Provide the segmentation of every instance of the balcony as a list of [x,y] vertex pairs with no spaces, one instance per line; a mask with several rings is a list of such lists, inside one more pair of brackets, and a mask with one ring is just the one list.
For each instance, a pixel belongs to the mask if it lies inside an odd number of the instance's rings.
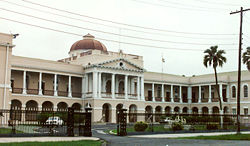
[[102,98],[112,98],[112,93],[110,92],[102,92],[101,95],[102,93]]
[[228,99],[227,98],[223,98],[223,102],[228,102]]
[[212,102],[218,102],[219,100],[219,98],[212,98]]
[[38,89],[26,89],[27,94],[38,95],[39,91]]
[[198,103],[198,98],[192,98],[192,103]]
[[87,92],[86,94],[86,98],[91,98],[92,96],[92,92]]
[[22,94],[23,90],[23,88],[12,88],[12,93],[18,94]]
[[68,92],[66,91],[58,91],[58,96],[68,97],[66,96],[68,96]]
[[148,101],[152,101],[152,97],[150,95],[149,97],[145,97],[145,100]]
[[174,101],[175,102],[180,102],[180,98],[176,98],[175,96]]
[[119,99],[124,99],[125,97],[125,93],[115,93],[116,98]]
[[128,97],[133,99],[137,99],[137,94],[128,94]]
[[43,95],[52,96],[54,96],[54,90],[44,90],[43,93]]
[[171,98],[169,97],[165,97],[165,102],[171,102]]
[[188,99],[189,98],[185,97],[181,100],[183,100],[183,103],[188,103]]
[[161,102],[162,101],[162,97],[155,97],[155,101]]
[[82,98],[80,97],[82,97],[82,93],[80,92],[72,92],[72,97]]
[[201,102],[208,102],[208,98],[203,98],[202,97]]

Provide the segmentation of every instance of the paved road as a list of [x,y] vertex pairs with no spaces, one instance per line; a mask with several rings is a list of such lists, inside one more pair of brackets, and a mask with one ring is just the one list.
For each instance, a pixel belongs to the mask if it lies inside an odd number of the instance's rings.
[[237,141],[217,140],[188,140],[190,139],[185,140],[161,138],[145,138],[131,137],[127,137],[129,136],[122,137],[106,134],[102,132],[103,130],[112,129],[115,127],[113,126],[110,125],[106,126],[94,126],[93,129],[93,136],[96,137],[103,139],[108,142],[108,146],[250,146],[250,142],[248,141]]

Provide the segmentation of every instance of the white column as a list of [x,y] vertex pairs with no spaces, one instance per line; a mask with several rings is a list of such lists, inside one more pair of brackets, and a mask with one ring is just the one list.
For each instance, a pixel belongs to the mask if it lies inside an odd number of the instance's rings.
[[140,97],[140,77],[138,75],[137,80],[137,98],[139,101]]
[[85,74],[85,93],[86,95],[89,91],[89,85],[88,74]]
[[192,102],[192,87],[190,85],[188,88],[188,103],[191,104]]
[[135,94],[135,87],[134,78],[131,78],[131,94]]
[[154,87],[154,83],[152,83],[152,101],[155,102]]
[[179,91],[180,103],[184,102],[182,100],[182,86],[179,86]]
[[173,85],[171,85],[171,102],[173,103],[174,102],[173,91]]
[[221,101],[223,104],[223,100],[222,93],[223,85],[221,84],[219,84],[219,90],[220,94],[219,92]]
[[164,84],[162,84],[161,92],[162,102],[164,102]]
[[145,101],[144,92],[144,76],[142,76],[141,79],[141,100],[144,101]]
[[97,72],[93,72],[93,82],[92,86],[93,84],[92,89],[93,93],[92,94],[93,98],[97,98],[97,82],[98,78],[97,80],[98,76],[97,74],[99,74]]
[[39,95],[43,95],[42,92],[42,73],[40,71],[39,76]]
[[102,83],[102,81],[101,74],[103,73],[99,72],[98,81],[98,97],[101,98],[102,87],[101,89],[102,85],[101,87]]
[[23,94],[27,94],[26,89],[26,71],[24,71],[23,74]]
[[69,76],[68,87],[68,97],[72,97],[71,84],[71,76]]
[[125,95],[125,99],[128,99],[128,75],[125,75],[124,86]]
[[208,102],[211,103],[211,97],[212,99],[211,94],[211,85],[209,85],[209,97]]
[[128,76],[128,94],[131,94],[131,80]]
[[82,98],[85,98],[84,94],[85,90],[85,79],[86,79],[84,75],[82,78],[82,88],[81,92],[82,94]]
[[54,96],[58,96],[57,89],[57,74],[55,74],[54,77]]
[[112,94],[112,97],[114,100],[115,96],[115,74],[112,74],[112,84],[111,82],[112,88],[112,92],[111,90]]
[[201,103],[201,86],[199,86],[199,92],[198,103]]

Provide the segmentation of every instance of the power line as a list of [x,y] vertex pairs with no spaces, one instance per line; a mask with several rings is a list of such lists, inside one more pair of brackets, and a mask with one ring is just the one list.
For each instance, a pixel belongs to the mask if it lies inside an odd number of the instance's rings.
[[[201,9],[196,9],[192,7],[181,7],[175,6],[165,5],[157,3],[148,2],[148,1],[137,0],[133,0],[133,1],[146,4],[151,5],[163,7],[166,7],[171,8],[184,10],[195,11],[211,12],[218,11],[222,11],[224,12],[229,10],[227,9],[223,9],[211,8],[209,11],[209,8],[205,8],[204,10],[204,7],[199,8]],[[170,2],[173,3],[177,3],[175,2]]]
[[226,12],[227,9],[218,8],[204,7],[199,6],[195,5],[191,5],[189,4],[187,5],[182,3],[176,2],[165,0],[157,0],[160,1],[167,3],[174,4],[175,5],[186,6],[194,8],[194,7],[197,8],[205,9],[216,10],[225,10]]
[[[27,14],[22,13],[15,11],[5,9],[0,7],[0,9],[6,11],[21,15],[38,19],[54,23],[62,25],[64,25],[77,28],[80,29],[88,30],[106,34],[120,36],[124,37],[137,39],[150,41],[161,42],[169,43],[180,44],[197,45],[213,45],[215,44],[199,43],[182,42],[172,41],[162,40],[146,38],[141,37],[137,37],[129,35],[123,35],[115,33],[104,31],[93,29],[88,28],[79,26],[66,23],[64,23],[52,20],[39,17]],[[220,45],[237,45],[235,44],[217,44]]]
[[[172,48],[162,47],[158,46],[146,45],[135,43],[126,42],[113,40],[111,39],[105,39],[97,37],[97,39],[105,41],[113,42],[118,43],[130,45],[145,47],[155,48],[162,49],[171,50],[188,51],[202,51],[202,52],[205,50],[195,49],[190,49],[176,48]],[[52,31],[56,32],[65,33],[63,34],[68,34],[76,36],[83,36],[80,34],[74,33],[60,30],[47,27],[37,25],[28,23],[15,20],[7,18],[1,17],[0,18],[1,19],[17,23],[26,25],[39,28]],[[235,51],[235,49],[227,49],[227,51]]]
[[236,6],[240,6],[241,5],[234,4],[224,3],[218,2],[214,2],[203,0],[196,0],[194,1],[198,1],[202,3],[206,3],[216,5],[218,4],[221,5]]
[[20,7],[29,9],[44,13],[53,15],[58,16],[65,18],[72,19],[70,20],[75,20],[89,23],[94,24],[95,24],[108,27],[112,28],[116,28],[119,29],[132,31],[142,33],[151,34],[161,36],[167,36],[176,37],[192,39],[211,39],[209,40],[214,39],[225,39],[223,40],[228,39],[226,40],[235,39],[233,38],[214,38],[216,37],[209,38],[205,37],[207,38],[202,38],[199,36],[200,37],[183,36],[179,35],[167,34],[163,33],[151,32],[146,31],[138,30],[122,27],[118,27],[113,25],[113,26],[101,23],[95,22],[90,21],[76,18],[71,17],[59,14],[54,13],[47,11],[34,8],[26,6],[11,2],[4,0],[0,0],[0,1],[13,5],[18,6]]
[[143,29],[151,30],[156,31],[166,32],[177,33],[186,34],[203,35],[238,35],[236,34],[221,34],[205,33],[198,33],[186,32],[176,31],[161,29],[149,27],[135,25],[123,23],[113,21],[99,18],[89,16],[85,15],[84,15],[70,11],[60,9],[52,7],[45,5],[40,4],[38,3],[32,2],[28,0],[21,0],[23,1],[27,3],[28,3],[42,7],[58,11],[70,14],[79,16],[88,18],[97,20],[111,23],[119,25],[122,25],[132,27]]

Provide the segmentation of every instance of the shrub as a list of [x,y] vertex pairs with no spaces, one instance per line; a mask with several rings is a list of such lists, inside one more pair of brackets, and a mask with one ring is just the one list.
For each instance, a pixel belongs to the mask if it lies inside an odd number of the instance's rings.
[[141,122],[136,122],[136,124],[134,126],[135,131],[140,132],[144,131],[148,128],[148,124],[146,122],[140,121]]
[[219,124],[207,124],[206,127],[207,130],[217,130],[219,126],[217,125]]
[[172,130],[175,131],[183,130],[184,129],[182,123],[178,122],[173,122],[171,126]]

